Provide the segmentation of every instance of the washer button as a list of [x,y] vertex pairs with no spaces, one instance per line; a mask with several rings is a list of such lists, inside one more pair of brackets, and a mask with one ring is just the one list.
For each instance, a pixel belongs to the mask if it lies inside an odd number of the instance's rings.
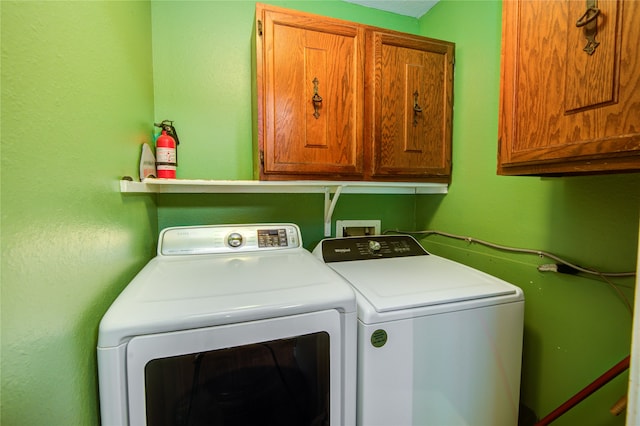
[[227,238],[227,244],[231,247],[235,247],[233,248],[240,247],[243,243],[243,238],[241,234],[236,232],[230,234]]

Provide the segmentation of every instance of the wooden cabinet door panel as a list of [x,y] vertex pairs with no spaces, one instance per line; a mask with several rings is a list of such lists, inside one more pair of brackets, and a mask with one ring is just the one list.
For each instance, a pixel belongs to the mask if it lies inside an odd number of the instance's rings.
[[596,17],[597,29],[596,40],[599,44],[592,55],[586,52],[585,27],[576,27],[576,22],[586,10],[586,1],[554,1],[522,0],[503,2],[503,35],[499,165],[498,172],[504,174],[580,173],[594,171],[640,169],[640,66],[639,62],[640,28],[640,1],[600,0],[596,3],[601,13]]
[[[361,30],[356,27],[314,20],[299,16],[266,11],[264,22],[265,49],[264,54],[265,67],[264,86],[264,128],[263,143],[264,173],[287,174],[362,174],[363,168],[362,137],[362,90]],[[315,94],[322,100],[313,101]]]
[[453,50],[452,44],[398,35],[375,32],[369,39],[374,79],[370,101],[373,108],[373,176],[448,176],[450,172],[450,162]]
[[414,181],[448,182],[451,174],[451,136],[453,65],[454,43],[446,42],[257,3],[256,8],[256,29],[257,155],[260,179],[300,179]]

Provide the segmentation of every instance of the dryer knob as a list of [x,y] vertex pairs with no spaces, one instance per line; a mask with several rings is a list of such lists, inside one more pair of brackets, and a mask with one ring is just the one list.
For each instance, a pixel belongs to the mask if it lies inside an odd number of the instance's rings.
[[227,244],[231,247],[239,247],[241,246],[243,242],[243,238],[241,234],[236,232],[229,234],[227,238]]
[[368,245],[370,251],[375,253],[376,252],[380,251],[381,247],[381,246],[380,242],[374,240],[370,240]]

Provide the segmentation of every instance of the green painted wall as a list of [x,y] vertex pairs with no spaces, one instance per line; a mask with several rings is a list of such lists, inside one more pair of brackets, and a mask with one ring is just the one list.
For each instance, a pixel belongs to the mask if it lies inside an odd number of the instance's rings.
[[[178,177],[210,179],[253,179],[252,129],[254,125],[251,107],[252,103],[251,50],[254,40],[252,34],[255,18],[255,1],[154,1],[152,3],[153,31],[155,114],[157,120],[174,119],[180,140]],[[346,3],[340,0],[307,1],[266,1],[266,3],[313,13],[411,32],[418,32],[418,20]]]
[[47,2],[1,1],[2,68],[1,73],[1,185],[2,250],[1,303],[1,423],[6,426],[21,425],[65,426],[98,424],[97,380],[95,354],[98,323],[112,300],[153,254],[153,243],[158,232],[154,198],[120,195],[117,181],[121,175],[137,175],[136,164],[142,142],[150,140],[153,105],[150,4],[146,2]]
[[[640,174],[558,178],[514,177],[496,176],[501,26],[501,3],[493,1],[465,1],[443,0],[420,20],[422,34],[456,42],[455,98],[452,183],[446,196],[418,196],[416,215],[417,229],[434,229],[485,240],[505,245],[549,251],[582,265],[606,271],[635,270],[640,196]],[[515,255],[456,240],[433,236],[421,240],[432,251],[474,266],[511,281],[524,289],[526,296],[525,338],[522,395],[522,401],[540,416],[547,414],[629,353],[631,316],[616,292],[598,279],[539,273],[535,266],[553,261],[527,255]],[[622,375],[554,423],[560,425],[624,425],[624,418],[609,415],[609,407],[626,392],[627,373]],[[629,299],[633,300],[634,279],[613,279]]]
[[[152,1],[155,105],[156,120],[174,119],[180,139],[178,177],[212,179],[253,179],[253,155],[252,146],[254,119],[252,112],[252,71],[251,58],[256,1]],[[291,221],[301,225],[305,247],[312,249],[323,236],[323,196],[319,194],[307,195],[160,195],[158,215],[160,227],[208,223],[241,223],[260,221]],[[337,205],[333,219],[381,219],[383,228],[414,228],[414,196],[381,196],[343,195]],[[419,23],[416,19],[358,6],[338,0],[268,1],[263,3],[414,33],[419,32]]]
[[[119,194],[116,180],[122,175],[136,176],[140,144],[149,140],[152,120],[174,119],[181,138],[179,178],[244,179],[252,178],[251,49],[255,1],[155,1],[0,2],[2,47],[2,141],[1,154],[2,260],[1,305],[2,335],[2,423],[9,425],[98,424],[95,347],[98,322],[110,303],[153,253],[158,229],[171,225],[264,221],[291,221],[301,224],[306,247],[312,248],[322,236],[322,197],[318,195],[165,195],[159,196]],[[420,21],[332,0],[268,2],[301,10],[455,41],[456,51],[453,182],[446,196],[399,196],[343,195],[333,219],[382,219],[383,228],[411,230],[433,228],[507,244],[549,250],[589,266],[604,269],[634,269],[637,244],[640,174],[551,179],[495,176],[500,28],[500,2],[444,0]],[[522,401],[542,416],[629,352],[630,316],[611,288],[594,279],[540,274],[534,268],[542,259],[504,253],[438,237],[423,239],[431,250],[491,272],[523,287],[527,300]],[[625,374],[561,419],[557,424],[622,425],[622,418],[611,418],[607,409],[626,389]],[[633,280],[617,280],[629,298],[632,294]]]
[[[588,266],[608,270],[634,270],[637,246],[640,174],[551,179],[528,177],[500,177],[496,175],[497,129],[501,6],[497,1],[442,1],[420,21],[337,2],[296,1],[273,3],[295,9],[456,41],[455,111],[454,116],[454,175],[448,196],[342,196],[333,219],[382,219],[384,229],[417,229],[434,228],[506,244],[548,250]],[[183,141],[179,177],[247,180],[252,177],[251,126],[251,35],[255,2],[153,2],[155,96],[156,119],[174,118]],[[610,287],[594,279],[537,273],[535,266],[548,260],[504,253],[438,237],[424,238],[424,244],[433,251],[493,273],[521,286],[527,293],[526,333],[522,400],[542,417],[628,353],[631,317],[623,302]],[[165,195],[159,197],[159,227],[187,224],[287,220],[301,224],[306,247],[312,248],[322,236],[322,197],[315,195],[245,195],[203,196]],[[607,409],[626,391],[626,373],[559,420],[557,424],[623,424],[623,417],[611,418]],[[633,279],[616,279],[627,299],[633,297]],[[177,63],[160,52],[180,52]]]

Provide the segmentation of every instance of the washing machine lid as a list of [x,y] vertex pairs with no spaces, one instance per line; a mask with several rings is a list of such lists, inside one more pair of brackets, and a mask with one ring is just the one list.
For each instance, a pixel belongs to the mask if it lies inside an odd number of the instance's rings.
[[[388,241],[389,236],[376,236],[357,239],[347,242],[332,242],[326,245],[334,250],[334,258],[328,255],[324,258],[331,267],[352,284],[357,293],[359,318],[367,323],[377,322],[387,313],[396,312],[394,319],[415,315],[410,310],[420,309],[427,314],[426,308],[433,307],[433,311],[441,311],[443,306],[468,301],[484,301],[484,305],[491,299],[508,296],[518,300],[522,299],[522,292],[519,288],[497,278],[462,264],[417,249],[410,236],[394,237]],[[353,249],[350,254],[343,249],[350,246],[368,247],[370,241],[381,242],[382,251],[389,247],[387,253],[377,254],[368,249],[363,249],[359,256],[365,260],[352,260],[346,258],[354,258]],[[393,247],[409,247],[405,256],[402,251]],[[340,257],[342,253],[346,253],[343,261],[335,257]],[[342,247],[336,254],[335,247]]]
[[356,311],[355,295],[351,287],[336,273],[302,247],[290,247],[285,249],[245,251],[238,252],[158,256],[152,259],[135,277],[112,304],[100,323],[98,347],[117,346],[134,336],[236,323],[332,309],[347,313]]
[[512,294],[516,292],[512,286],[484,273],[434,255],[427,256],[359,261],[330,264],[332,268],[349,281],[371,304],[377,312],[383,312],[483,298]]

